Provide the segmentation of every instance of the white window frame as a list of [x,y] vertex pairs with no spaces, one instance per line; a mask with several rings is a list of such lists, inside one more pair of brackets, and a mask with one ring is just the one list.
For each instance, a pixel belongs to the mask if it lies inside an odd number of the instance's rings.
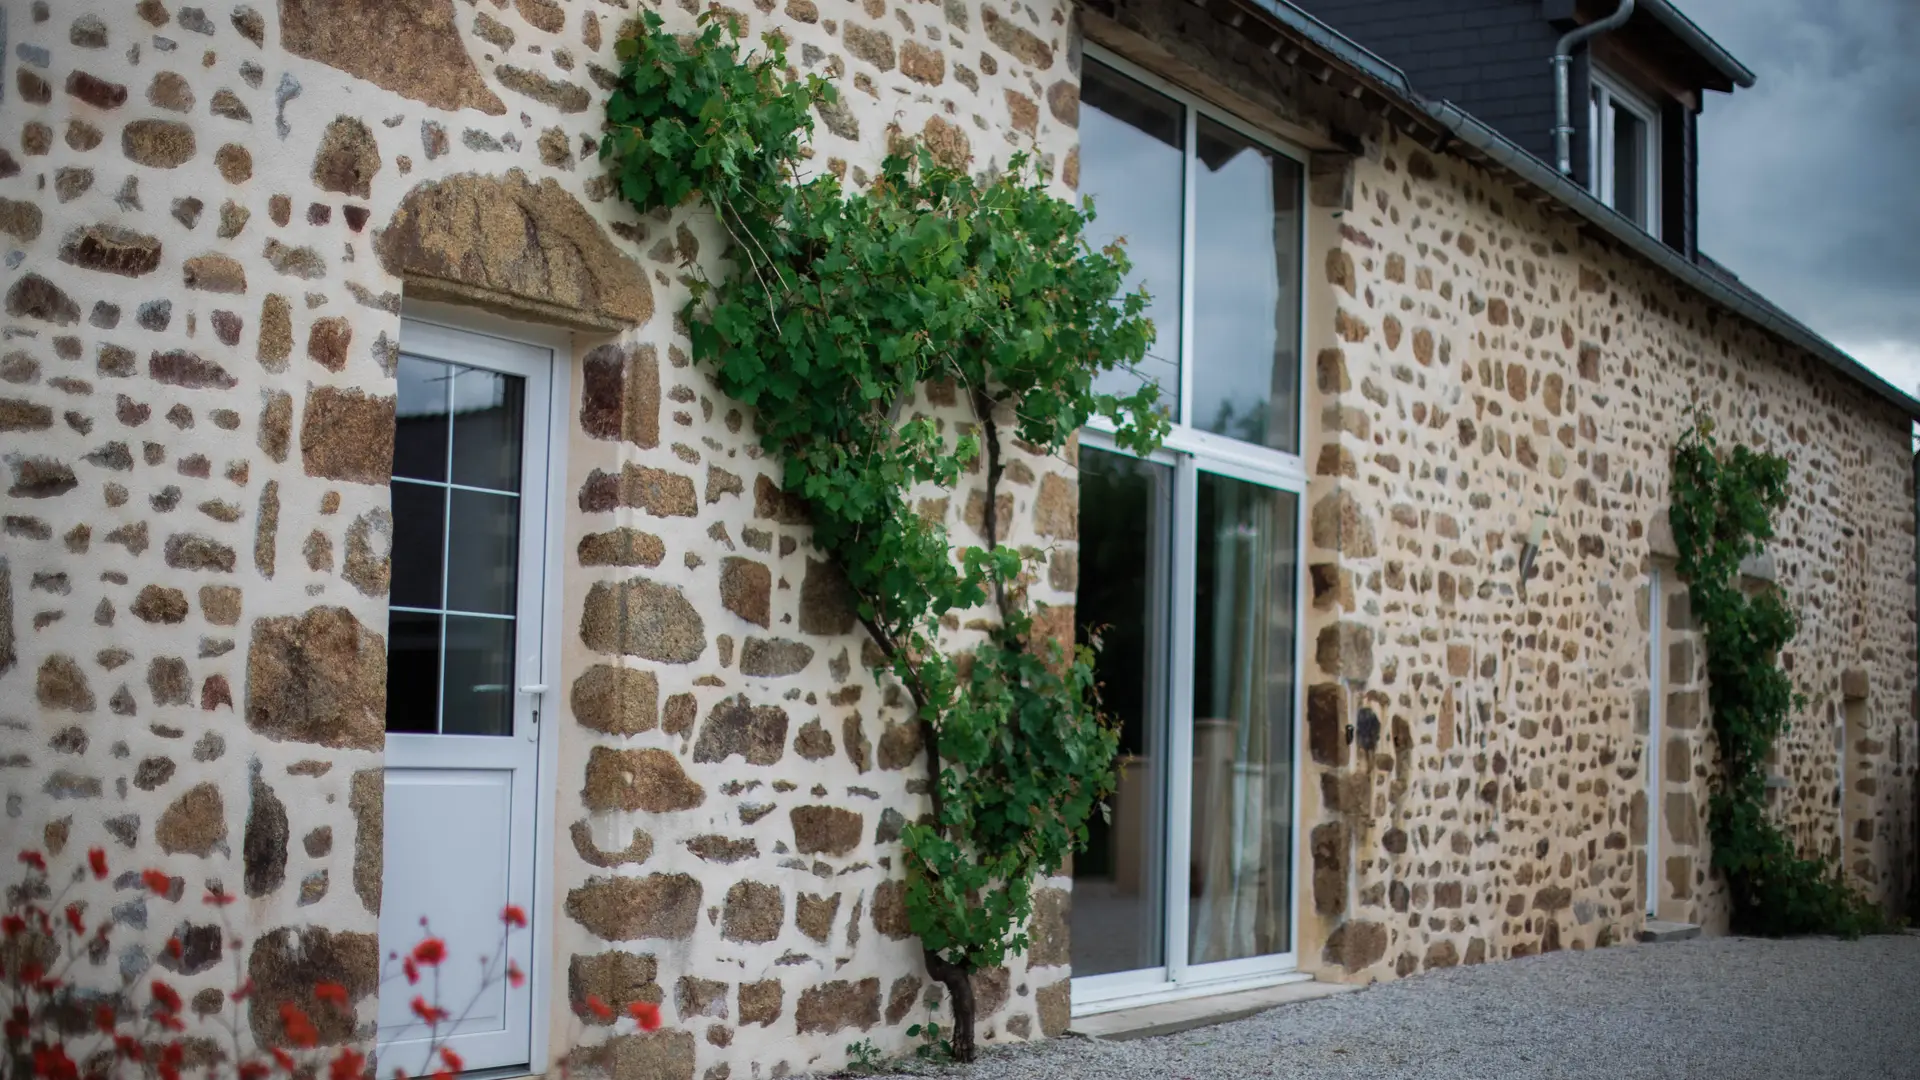
[[[1280,450],[1209,433],[1191,426],[1194,361],[1193,320],[1198,125],[1202,116],[1301,166],[1303,181],[1298,215],[1300,264],[1293,285],[1296,295],[1294,409],[1297,448],[1305,443],[1306,205],[1304,182],[1310,161],[1309,152],[1251,124],[1089,41],[1085,56],[1175,101],[1184,109],[1178,415],[1160,450],[1147,459],[1173,469],[1171,587],[1168,646],[1152,659],[1160,676],[1152,684],[1165,688],[1165,762],[1158,843],[1162,844],[1164,964],[1153,968],[1072,978],[1073,1015],[1085,1016],[1154,1002],[1309,979],[1297,971],[1301,920],[1302,783],[1305,770],[1305,648],[1307,473],[1301,452]],[[1190,924],[1187,859],[1191,838],[1192,729],[1198,481],[1205,472],[1291,494],[1295,498],[1294,689],[1292,708],[1291,831],[1288,848],[1290,926],[1289,952],[1206,964],[1188,963]],[[1084,447],[1119,453],[1110,421],[1096,417],[1081,434]]]
[[1589,191],[1610,209],[1616,206],[1614,183],[1615,146],[1612,125],[1604,121],[1611,109],[1619,109],[1642,121],[1647,141],[1643,182],[1645,186],[1644,208],[1646,220],[1633,222],[1657,239],[1661,234],[1662,208],[1661,204],[1662,150],[1661,112],[1651,101],[1627,88],[1625,84],[1596,65],[1591,65],[1590,73],[1588,141]]

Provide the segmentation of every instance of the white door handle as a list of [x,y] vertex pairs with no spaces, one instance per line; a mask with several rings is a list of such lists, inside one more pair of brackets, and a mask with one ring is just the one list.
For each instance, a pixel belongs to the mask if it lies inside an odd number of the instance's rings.
[[550,688],[545,684],[529,684],[520,686],[520,692],[535,695],[543,694]]

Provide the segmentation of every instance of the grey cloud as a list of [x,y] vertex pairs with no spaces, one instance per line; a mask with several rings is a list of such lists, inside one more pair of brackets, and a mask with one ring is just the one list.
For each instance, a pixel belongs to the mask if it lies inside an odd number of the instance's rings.
[[[1920,6],[1909,0],[1683,0],[1682,6],[1693,19],[1757,73],[1758,84],[1731,96],[1710,94],[1700,124],[1701,158],[1701,249],[1818,331],[1842,343],[1895,342],[1920,348],[1920,200],[1914,180],[1920,176]],[[1911,386],[1911,372],[1887,373]]]

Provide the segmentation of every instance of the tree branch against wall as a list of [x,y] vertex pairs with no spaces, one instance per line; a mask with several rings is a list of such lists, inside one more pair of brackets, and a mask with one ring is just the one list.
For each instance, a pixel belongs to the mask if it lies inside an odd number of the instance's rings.
[[[1025,596],[1029,553],[1002,544],[996,505],[1005,437],[1056,454],[1090,418],[1108,417],[1121,447],[1147,453],[1168,430],[1152,383],[1125,397],[1096,390],[1099,374],[1138,363],[1153,338],[1144,292],[1119,295],[1129,263],[1117,245],[1094,251],[1083,236],[1091,211],[1050,195],[1024,154],[983,182],[902,142],[864,191],[847,191],[833,175],[801,177],[814,106],[836,101],[834,86],[817,76],[793,77],[778,35],[745,54],[730,20],[708,13],[696,35],[673,36],[648,12],[620,47],[623,66],[600,155],[623,197],[641,214],[699,199],[714,215],[729,240],[726,279],[698,278],[684,315],[695,360],[710,368],[723,392],[755,408],[761,445],[783,463],[783,489],[807,507],[817,548],[844,571],[863,625],[914,703],[926,753],[932,814],[906,827],[907,911],[931,975],[947,986],[954,1008],[953,1055],[973,1057],[972,975],[1024,950],[1034,879],[1058,872],[1113,788],[1117,732],[1100,711],[1090,642],[1073,648],[1036,632],[1036,605]],[[920,484],[956,489],[964,470],[985,458],[985,546],[955,546],[942,523],[921,517],[908,496]],[[951,441],[932,417],[899,418],[925,382],[959,386],[979,427]],[[942,615],[986,607],[998,616],[976,646],[953,650],[941,638]]]

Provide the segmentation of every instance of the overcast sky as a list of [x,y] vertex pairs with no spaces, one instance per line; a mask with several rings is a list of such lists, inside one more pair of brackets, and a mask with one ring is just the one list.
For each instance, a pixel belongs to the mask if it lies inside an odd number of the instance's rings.
[[1920,0],[1678,0],[1677,6],[1758,75],[1754,88],[1708,96],[1701,120],[1701,249],[1779,305],[1908,392],[1920,392]]

